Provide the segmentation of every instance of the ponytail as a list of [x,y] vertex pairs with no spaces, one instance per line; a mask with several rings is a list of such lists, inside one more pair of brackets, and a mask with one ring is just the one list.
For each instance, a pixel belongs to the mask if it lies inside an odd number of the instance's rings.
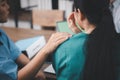
[[115,73],[113,60],[112,53],[112,46],[114,43],[114,39],[115,39],[114,37],[116,34],[114,27],[112,16],[108,8],[104,8],[102,16],[101,20],[100,18],[98,23],[98,21],[96,22],[89,19],[93,19],[89,17],[87,17],[90,22],[91,20],[91,23],[96,25],[96,29],[90,34],[87,41],[86,42],[86,47],[87,55],[85,64],[83,72],[83,80],[115,80],[115,76],[114,73]]
[[115,79],[114,64],[112,54],[112,47],[115,41],[114,42],[116,34],[114,27],[113,20],[111,13],[109,9],[109,0],[74,0],[75,7],[78,9],[80,9],[81,13],[86,17],[90,24],[95,25],[96,27],[92,33],[90,34],[89,35],[85,45],[86,45],[86,59],[83,71],[83,80],[117,80]]

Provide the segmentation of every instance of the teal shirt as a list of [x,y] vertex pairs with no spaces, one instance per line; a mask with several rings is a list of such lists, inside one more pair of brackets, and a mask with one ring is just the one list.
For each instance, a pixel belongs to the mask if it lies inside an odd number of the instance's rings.
[[[53,56],[53,66],[56,72],[57,80],[82,80],[82,72],[85,62],[86,55],[85,54],[85,42],[88,36],[88,35],[84,33],[80,33],[73,36],[73,37],[69,39],[59,46],[57,50],[56,50],[54,55]],[[120,35],[116,38],[115,43],[113,46],[113,56],[115,67],[115,71],[116,79],[119,80],[120,80]]]
[[73,79],[74,80],[78,80],[82,79],[81,74],[82,76],[82,71],[84,66],[85,60],[85,42],[87,38],[88,35],[84,33],[81,33],[73,35],[73,37],[72,37],[59,46],[55,52],[55,54],[53,56],[53,66],[56,72],[57,80],[69,80]]

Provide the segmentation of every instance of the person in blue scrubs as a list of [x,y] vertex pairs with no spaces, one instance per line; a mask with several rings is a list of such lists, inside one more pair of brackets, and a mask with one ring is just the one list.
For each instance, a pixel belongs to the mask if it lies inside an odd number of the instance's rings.
[[109,0],[74,0],[74,4],[75,8],[74,12],[72,12],[68,18],[68,24],[71,28],[72,26],[72,30],[76,31],[77,34],[75,34],[69,39],[63,43],[56,49],[55,54],[53,54],[53,66],[56,72],[57,80],[116,80],[116,76],[114,59],[113,54],[113,46],[115,42],[115,36],[117,35],[115,29],[112,16],[109,7]]
[[[16,70],[17,72],[17,66],[15,62],[15,61],[18,57],[19,55],[20,57],[21,52],[19,50],[14,44],[6,35],[1,29],[0,31],[0,44],[1,42],[0,47],[0,79],[3,80],[12,80],[13,78],[13,80],[17,79],[17,75]],[[11,69],[12,67],[12,71]],[[8,74],[10,75],[7,75]],[[3,76],[5,77],[2,77]],[[12,79],[9,79],[10,78]]]
[[[50,38],[47,43],[38,53],[31,61],[23,54],[21,54],[20,50],[16,47],[12,40],[9,38],[8,37],[4,31],[0,29],[0,80],[33,80],[39,71],[42,65],[49,54],[53,53],[53,52],[59,44],[60,44],[70,37],[71,37],[71,35],[67,33],[54,33]],[[8,17],[9,11],[9,5],[7,4],[7,0],[0,0],[0,23],[2,23],[6,22]],[[22,65],[22,67],[18,72],[18,65]],[[44,80],[43,78],[42,80]]]

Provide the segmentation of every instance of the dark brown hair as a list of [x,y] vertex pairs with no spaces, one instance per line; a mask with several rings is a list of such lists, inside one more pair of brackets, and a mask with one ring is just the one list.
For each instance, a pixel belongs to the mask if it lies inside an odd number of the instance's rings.
[[112,46],[114,43],[114,37],[116,34],[114,27],[112,16],[109,9],[109,0],[74,0],[74,5],[77,9],[78,7],[82,13],[83,13],[90,23],[96,26],[96,29],[91,33],[86,41],[86,53],[87,51],[86,59],[83,72],[83,80],[115,80],[114,64],[112,54]]

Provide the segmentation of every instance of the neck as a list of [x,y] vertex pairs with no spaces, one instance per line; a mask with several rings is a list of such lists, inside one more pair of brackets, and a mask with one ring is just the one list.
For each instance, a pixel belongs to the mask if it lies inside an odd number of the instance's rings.
[[87,27],[84,28],[85,33],[89,34],[95,29],[95,25],[89,24],[85,26]]

